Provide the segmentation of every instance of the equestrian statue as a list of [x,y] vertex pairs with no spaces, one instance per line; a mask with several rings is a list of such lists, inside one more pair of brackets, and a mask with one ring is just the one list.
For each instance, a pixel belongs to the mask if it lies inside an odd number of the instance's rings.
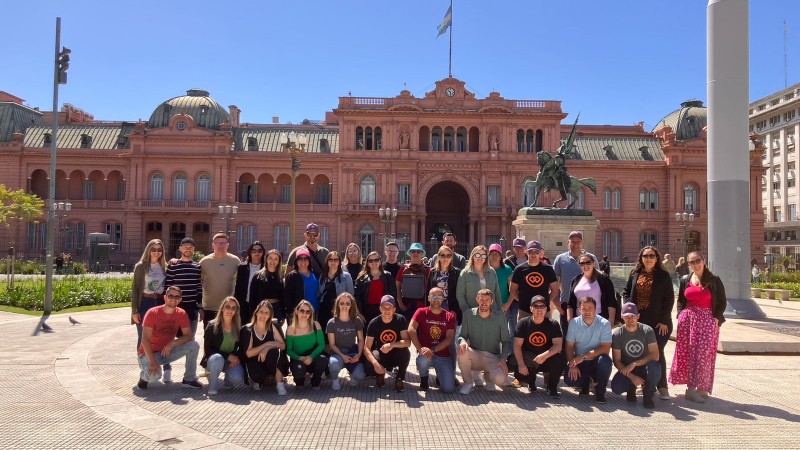
[[568,194],[572,194],[572,200],[565,209],[572,209],[578,198],[578,194],[581,189],[581,185],[585,186],[596,194],[596,184],[594,178],[583,178],[579,179],[567,173],[566,164],[567,154],[572,150],[579,116],[578,114],[567,141],[561,144],[554,156],[546,151],[538,152],[537,163],[541,167],[535,178],[536,192],[531,207],[538,206],[539,195],[543,191],[557,190],[560,194],[560,199],[554,201],[551,207],[556,208],[558,204],[568,200]]

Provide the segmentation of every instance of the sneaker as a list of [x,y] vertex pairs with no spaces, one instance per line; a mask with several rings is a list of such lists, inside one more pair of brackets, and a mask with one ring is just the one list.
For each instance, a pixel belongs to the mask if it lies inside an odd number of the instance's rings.
[[695,390],[693,389],[687,389],[686,391],[685,398],[690,401],[697,403],[705,403],[706,399]]
[[658,391],[658,397],[663,400],[667,400],[671,399],[668,388],[659,388]]
[[537,390],[537,388],[535,384],[533,383],[529,383],[528,385],[529,393],[531,394],[535,394]]
[[485,381],[484,383],[483,375],[481,372],[473,371],[473,374],[474,386],[478,387],[482,387],[485,386]]
[[473,389],[473,385],[471,384],[463,383],[459,391],[461,395],[467,395],[471,393]]
[[560,395],[558,391],[557,390],[555,391],[550,391],[548,395],[550,399],[557,400],[561,399],[560,398]]
[[590,388],[588,383],[586,384],[584,384],[580,389],[579,395],[582,396],[588,396],[590,393]]
[[285,384],[282,382],[276,384],[277,393],[279,396],[283,396],[287,395],[287,390]]
[[629,389],[626,396],[626,400],[629,402],[636,402],[637,398],[636,391],[635,389]]
[[203,385],[196,380],[188,381],[184,379],[182,382],[182,386],[185,387],[196,389],[202,389]]
[[231,383],[227,382],[224,382],[223,385],[223,389],[226,390],[230,390],[234,389],[235,386]]
[[497,391],[497,387],[494,383],[488,382],[486,382],[484,388],[486,392],[495,392]]
[[260,383],[256,383],[254,382],[252,387],[254,391],[261,391],[262,389],[262,385]]
[[148,382],[142,379],[140,379],[137,384],[136,387],[137,389],[142,390],[146,390],[148,387]]
[[404,392],[405,389],[403,380],[399,378],[396,378],[394,383],[396,392]]
[[172,382],[171,373],[171,369],[164,369],[163,371],[162,378],[162,382],[166,384],[168,384]]
[[607,402],[606,398],[604,393],[600,393],[596,394],[596,402],[600,404],[606,404]]
[[385,374],[381,375],[376,375],[376,387],[381,387],[385,386]]
[[643,407],[647,409],[654,409],[655,405],[652,397],[646,397],[644,398],[643,399]]
[[[519,380],[515,379],[514,379],[510,385],[511,387],[515,388],[519,388],[523,387],[522,383]],[[534,389],[535,391],[535,386]]]
[[314,391],[318,391],[320,390],[320,386],[313,386],[312,384],[311,389]]
[[332,390],[339,391],[341,388],[340,380],[337,378],[332,381]]
[[213,388],[209,388],[209,389],[207,393],[208,396],[213,396],[218,394],[218,390]]
[[[421,391],[428,391],[429,387],[429,377],[424,375],[421,379],[419,389]],[[438,383],[438,378],[437,381]]]

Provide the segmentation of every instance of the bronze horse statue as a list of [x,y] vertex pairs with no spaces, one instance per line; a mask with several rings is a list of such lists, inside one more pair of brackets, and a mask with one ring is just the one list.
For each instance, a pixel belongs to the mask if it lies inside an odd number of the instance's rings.
[[568,200],[568,194],[572,194],[573,200],[567,205],[566,209],[572,209],[577,199],[582,185],[587,187],[596,195],[596,186],[594,178],[577,178],[568,174],[565,165],[567,151],[572,149],[578,120],[577,117],[570,134],[566,142],[561,145],[554,156],[545,151],[538,152],[537,161],[540,168],[535,180],[536,192],[531,207],[537,206],[540,193],[544,191],[558,190],[561,198],[553,202],[552,207],[556,208],[558,204]]

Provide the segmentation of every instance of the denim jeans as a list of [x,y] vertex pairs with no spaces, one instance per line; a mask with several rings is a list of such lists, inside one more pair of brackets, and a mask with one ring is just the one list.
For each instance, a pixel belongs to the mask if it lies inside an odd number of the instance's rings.
[[241,363],[234,367],[230,367],[230,363],[220,353],[215,353],[208,358],[207,363],[207,368],[209,372],[209,389],[214,390],[218,389],[219,377],[222,372],[226,373],[224,383],[229,386],[231,385],[235,386],[244,382],[244,369]]
[[361,362],[345,364],[339,355],[334,353],[330,356],[328,364],[329,369],[332,379],[336,379],[343,368],[347,368],[347,369],[353,380],[360,381],[366,377],[363,363]]
[[[643,391],[644,398],[652,398],[656,389],[656,387],[661,377],[661,369],[659,361],[650,361],[644,366],[637,367],[633,369],[633,374],[642,378],[645,380]],[[611,391],[620,395],[635,387],[630,378],[617,371],[611,382]]]
[[518,320],[519,302],[513,301],[511,305],[505,314],[505,316],[508,322],[509,334],[512,338],[514,337]]
[[433,355],[430,361],[422,355],[418,355],[416,359],[416,364],[420,377],[428,377],[431,365],[436,372],[437,378],[439,381],[441,390],[446,393],[453,393],[455,390],[455,373],[453,369],[450,357]]
[[568,386],[581,387],[590,383],[590,379],[594,379],[596,383],[595,390],[596,394],[605,394],[613,364],[610,355],[602,355],[593,360],[587,360],[578,365],[580,371],[580,375],[576,381],[569,377],[569,370],[565,371],[564,381]]
[[162,356],[161,352],[155,352],[154,356],[157,366],[157,372],[153,375],[148,374],[150,363],[146,355],[144,354],[138,358],[141,371],[140,378],[148,382],[154,382],[159,380],[162,376],[161,365],[170,363],[185,357],[186,359],[184,376],[183,379],[187,381],[192,381],[196,380],[197,359],[199,354],[200,346],[197,341],[192,340],[180,345],[174,347],[168,356]]
[[164,304],[163,299],[155,299],[147,297],[142,297],[140,301],[139,307],[139,311],[140,321],[136,326],[137,332],[137,339],[136,350],[138,351],[141,341],[143,330],[142,325],[147,311],[152,308]]

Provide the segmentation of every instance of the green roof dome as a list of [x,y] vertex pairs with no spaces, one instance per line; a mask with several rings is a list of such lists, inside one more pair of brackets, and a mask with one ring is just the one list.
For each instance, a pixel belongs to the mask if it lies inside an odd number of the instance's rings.
[[681,103],[681,108],[671,113],[658,122],[654,127],[652,132],[667,126],[671,127],[676,136],[676,140],[689,140],[699,138],[702,130],[707,124],[707,108],[703,106],[702,101],[696,100],[692,100]]
[[229,113],[214,100],[209,96],[209,92],[201,89],[190,89],[185,96],[175,97],[164,102],[157,107],[150,117],[148,124],[148,128],[159,128],[168,126],[171,118],[176,114],[183,113],[192,116],[199,127],[220,130],[220,123],[230,123],[230,118]]

